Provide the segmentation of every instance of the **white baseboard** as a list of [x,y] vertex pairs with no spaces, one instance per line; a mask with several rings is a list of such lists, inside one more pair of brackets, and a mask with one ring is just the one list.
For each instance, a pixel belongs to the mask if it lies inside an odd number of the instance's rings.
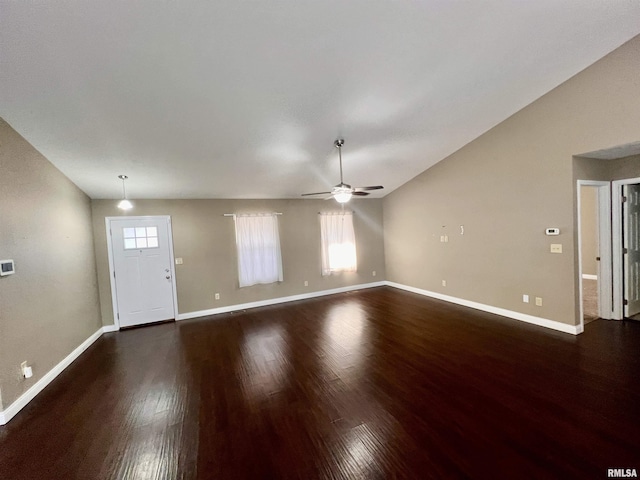
[[63,371],[104,333],[110,327],[102,327],[93,334],[66,357],[49,371],[17,399],[1,412],[0,410],[0,425],[4,425],[8,422],[37,395]]
[[582,274],[582,278],[585,279],[592,280],[596,280],[598,279],[597,275],[589,274]]
[[386,281],[385,284],[389,286],[419,294],[456,304],[476,309],[514,319],[563,332],[575,335],[582,333],[582,325],[573,326],[552,320],[521,313],[472,301],[462,299],[455,297],[400,284],[393,282]]
[[106,333],[119,331],[119,328],[115,325],[108,325],[102,327],[103,333]]
[[241,304],[237,304],[223,307],[180,314],[176,319],[177,321],[212,315],[253,308],[272,305],[294,301],[313,298],[340,293],[387,285],[385,281],[370,283],[343,287],[327,290],[313,292],[296,295],[265,300]]

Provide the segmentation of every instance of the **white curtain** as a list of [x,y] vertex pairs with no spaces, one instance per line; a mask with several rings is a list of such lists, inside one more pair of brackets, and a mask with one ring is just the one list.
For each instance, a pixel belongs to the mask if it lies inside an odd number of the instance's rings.
[[343,212],[339,213],[320,213],[321,227],[322,271],[323,276],[338,272],[353,272],[357,271],[357,261],[355,235],[353,225],[353,216],[351,212]]
[[267,284],[283,280],[282,265],[277,216],[273,214],[257,214],[253,215],[235,215],[236,240],[238,259],[239,286],[243,287],[258,284]]

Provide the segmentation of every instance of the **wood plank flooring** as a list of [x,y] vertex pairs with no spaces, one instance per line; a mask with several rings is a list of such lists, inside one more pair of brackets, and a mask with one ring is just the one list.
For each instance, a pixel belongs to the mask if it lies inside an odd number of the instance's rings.
[[257,479],[596,478],[607,478],[608,468],[640,468],[640,323],[597,320],[587,325],[585,333],[575,337],[390,288],[382,287],[356,292],[104,335],[5,427],[0,427],[0,479]]

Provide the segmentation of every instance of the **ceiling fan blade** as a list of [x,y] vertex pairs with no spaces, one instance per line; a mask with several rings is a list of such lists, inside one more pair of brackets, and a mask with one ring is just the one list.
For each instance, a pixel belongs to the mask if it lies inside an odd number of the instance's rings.
[[383,189],[384,187],[380,185],[376,186],[370,186],[358,187],[354,187],[354,189],[356,192],[361,191],[365,191],[374,190]]
[[318,192],[314,193],[307,193],[300,195],[302,196],[319,195],[323,195],[330,194],[333,192]]
[[353,194],[351,195],[356,196],[366,196],[371,194],[367,192],[358,191],[355,191],[351,193]]

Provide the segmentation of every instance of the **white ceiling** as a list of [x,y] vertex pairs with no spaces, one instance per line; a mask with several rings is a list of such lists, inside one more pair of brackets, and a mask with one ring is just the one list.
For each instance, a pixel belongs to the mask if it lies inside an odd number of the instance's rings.
[[122,193],[117,174],[128,174],[128,190],[132,198],[298,198],[301,193],[325,190],[339,180],[335,138],[344,137],[345,182],[355,185],[383,184],[385,189],[375,195],[384,195],[447,156],[640,32],[640,3],[636,0],[513,0],[331,1],[272,0],[263,2],[231,0],[201,1],[0,1],[0,115],[92,198],[116,198]]

